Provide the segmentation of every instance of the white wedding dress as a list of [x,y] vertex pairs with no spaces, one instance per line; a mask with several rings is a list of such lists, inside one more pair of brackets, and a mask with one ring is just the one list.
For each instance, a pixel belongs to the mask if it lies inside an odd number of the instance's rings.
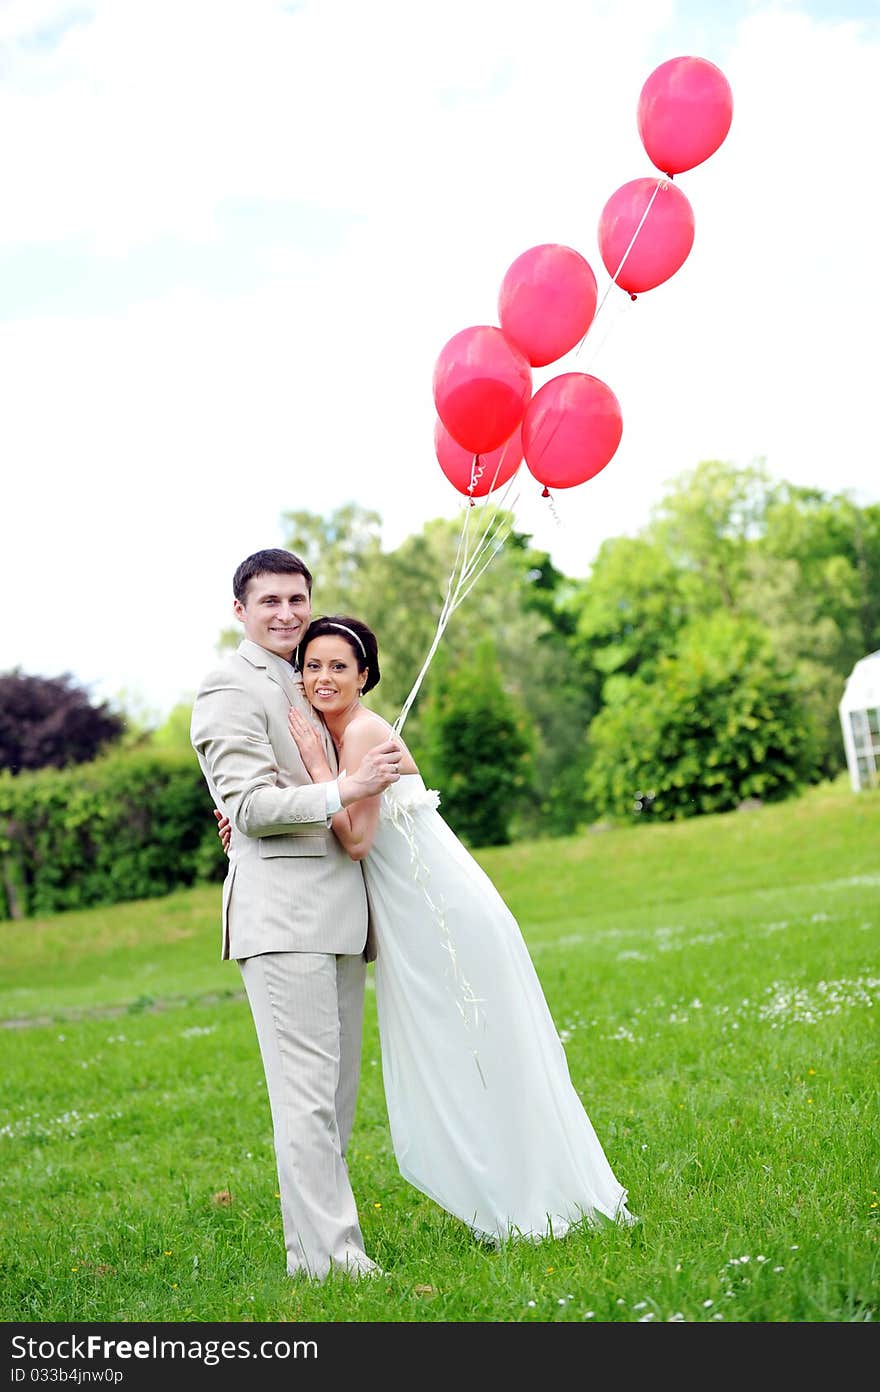
[[363,865],[376,941],[375,984],[385,1094],[394,1151],[402,1176],[485,1239],[560,1237],[573,1223],[636,1222],[626,1209],[627,1193],[615,1177],[569,1075],[566,1056],[532,962],[515,919],[490,880],[438,813],[439,798],[417,774],[405,774],[383,794],[375,839]]

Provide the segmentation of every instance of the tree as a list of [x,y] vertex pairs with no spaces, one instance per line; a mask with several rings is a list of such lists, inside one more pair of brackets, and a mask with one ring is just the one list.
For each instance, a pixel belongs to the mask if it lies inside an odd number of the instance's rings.
[[0,675],[0,766],[14,773],[51,766],[59,767],[91,761],[104,747],[120,738],[125,728],[124,717],[111,711],[107,703],[93,705],[86,690],[78,686],[70,673],[51,678],[27,675],[18,668]]
[[728,811],[750,797],[771,801],[784,799],[815,778],[818,758],[816,731],[797,676],[779,662],[767,632],[755,623],[720,611],[692,624],[682,633],[675,653],[660,660],[650,682],[641,677],[617,678],[606,705],[589,728],[591,755],[587,777],[589,797],[600,813],[617,818],[673,820],[703,813]]
[[433,696],[425,717],[428,752],[423,763],[426,781],[438,784],[444,817],[460,837],[473,847],[509,844],[516,807],[531,786],[530,759],[532,740],[524,710],[505,690],[500,678],[493,642],[485,640],[470,661],[462,663],[446,679],[442,690]]

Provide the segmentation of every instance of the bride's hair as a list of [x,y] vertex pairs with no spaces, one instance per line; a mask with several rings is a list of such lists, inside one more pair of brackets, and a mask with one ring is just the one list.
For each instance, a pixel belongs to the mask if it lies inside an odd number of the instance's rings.
[[309,643],[315,638],[328,635],[339,636],[346,641],[354,654],[359,672],[368,672],[363,688],[364,694],[377,686],[380,680],[377,639],[371,629],[361,620],[345,615],[324,615],[312,620],[300,641],[297,651],[297,665],[301,668]]

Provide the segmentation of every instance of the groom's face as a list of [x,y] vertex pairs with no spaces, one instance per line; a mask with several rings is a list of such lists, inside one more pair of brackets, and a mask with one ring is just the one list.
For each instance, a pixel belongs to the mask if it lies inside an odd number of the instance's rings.
[[311,604],[307,582],[301,574],[272,574],[267,573],[252,578],[248,585],[244,601],[234,600],[234,613],[243,624],[246,637],[271,652],[290,660],[311,618]]

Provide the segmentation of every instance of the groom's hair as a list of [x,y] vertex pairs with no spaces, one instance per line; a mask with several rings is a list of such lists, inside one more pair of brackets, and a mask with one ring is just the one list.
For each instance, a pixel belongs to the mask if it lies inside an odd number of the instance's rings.
[[312,589],[312,575],[304,561],[290,551],[276,548],[261,550],[249,556],[237,567],[233,579],[233,589],[234,597],[241,602],[245,602],[248,585],[252,579],[264,574],[301,574],[305,580],[310,596]]

